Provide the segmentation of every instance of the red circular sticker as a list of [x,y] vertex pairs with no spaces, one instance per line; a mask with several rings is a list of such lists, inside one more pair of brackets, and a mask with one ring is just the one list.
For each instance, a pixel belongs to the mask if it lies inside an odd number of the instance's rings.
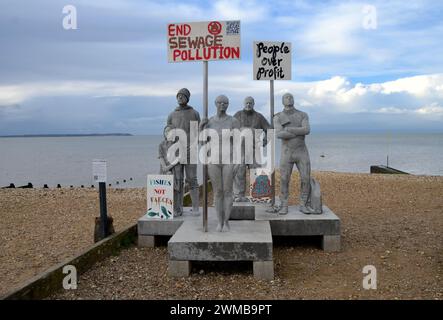
[[208,31],[213,35],[218,35],[221,31],[222,30],[222,26],[219,22],[215,21],[208,23]]

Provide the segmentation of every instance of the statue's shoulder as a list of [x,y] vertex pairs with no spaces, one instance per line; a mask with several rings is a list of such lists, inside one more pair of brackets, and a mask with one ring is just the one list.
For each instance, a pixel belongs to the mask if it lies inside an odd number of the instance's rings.
[[240,118],[242,113],[242,110],[238,110],[240,111],[237,111],[234,115],[235,118]]
[[196,109],[189,105],[188,104],[188,109],[186,110],[190,110],[188,112],[192,113],[195,117],[199,119],[200,117],[199,113]]
[[282,112],[279,112],[274,114],[274,119],[280,120],[281,116],[282,116]]
[[196,115],[199,116],[200,116],[199,112],[195,109],[196,108],[191,107]]
[[305,112],[299,110],[299,111],[303,118],[308,118],[308,114]]
[[266,119],[266,117],[261,113],[257,111],[255,111],[255,114],[261,119]]
[[233,129],[234,128],[240,128],[241,124],[241,123],[235,116],[231,116],[231,121]]

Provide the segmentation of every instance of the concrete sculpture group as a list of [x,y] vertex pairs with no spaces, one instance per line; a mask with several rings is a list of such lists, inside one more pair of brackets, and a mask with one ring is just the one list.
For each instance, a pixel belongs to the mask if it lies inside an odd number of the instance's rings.
[[[190,142],[187,143],[185,163],[175,161],[169,162],[167,155],[168,148],[174,141],[167,141],[168,133],[174,129],[181,129],[190,137],[191,121],[198,121],[200,130],[211,129],[217,133],[220,140],[219,145],[221,150],[223,131],[237,129],[262,129],[265,133],[272,127],[263,115],[254,110],[254,100],[251,96],[244,99],[244,108],[233,116],[228,114],[229,99],[224,95],[219,95],[215,100],[217,114],[207,119],[200,119],[199,113],[188,104],[191,95],[188,89],[182,87],[176,95],[178,106],[169,114],[164,131],[165,140],[159,145],[159,156],[162,174],[174,174],[174,216],[181,216],[183,212],[183,202],[184,176],[189,187],[192,204],[192,215],[199,215],[199,193],[197,177],[197,164],[190,164]],[[276,137],[281,140],[280,173],[280,204],[269,208],[266,212],[282,215],[288,214],[288,207],[289,187],[292,171],[295,164],[300,174],[301,186],[299,211],[305,214],[322,214],[321,196],[318,182],[311,177],[310,157],[305,142],[305,136],[310,133],[310,128],[308,115],[294,107],[294,98],[289,92],[282,97],[283,110],[275,115],[273,121]],[[229,220],[234,201],[239,202],[246,202],[246,168],[255,168],[260,165],[253,163],[248,165],[245,161],[245,151],[242,145],[241,163],[237,164],[222,161],[222,153],[219,149],[211,152],[218,152],[219,162],[208,164],[208,172],[212,184],[214,197],[214,204],[218,220],[216,231],[230,231]],[[234,147],[231,136],[230,146],[231,152]],[[258,147],[254,144],[253,148]]]

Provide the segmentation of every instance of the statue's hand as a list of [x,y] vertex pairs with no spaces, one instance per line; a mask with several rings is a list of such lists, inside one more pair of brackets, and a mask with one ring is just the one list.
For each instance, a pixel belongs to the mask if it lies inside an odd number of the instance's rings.
[[202,118],[200,122],[199,129],[202,130],[204,129],[208,122],[208,119],[206,118]]

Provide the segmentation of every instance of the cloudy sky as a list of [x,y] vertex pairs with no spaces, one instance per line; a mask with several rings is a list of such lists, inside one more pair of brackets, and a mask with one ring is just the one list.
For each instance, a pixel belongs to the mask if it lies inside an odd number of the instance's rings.
[[[229,113],[233,113],[241,108],[244,96],[252,95],[256,101],[256,109],[269,115],[269,82],[252,80],[252,42],[256,40],[291,41],[293,50],[292,81],[279,81],[275,83],[277,111],[281,109],[281,97],[286,91],[294,94],[297,107],[309,113],[313,130],[320,132],[401,132],[443,132],[443,3],[439,1],[271,1],[215,1],[69,0],[1,0],[0,8],[0,135],[54,133],[126,132],[136,134],[159,134],[167,115],[176,105],[175,94],[182,87],[187,86],[192,94],[190,104],[202,113],[202,63],[167,63],[166,26],[171,22],[222,20],[241,20],[242,53],[239,61],[209,62],[209,84],[210,114],[214,113],[213,100],[220,93],[226,94],[230,99]],[[64,30],[63,25],[63,7],[70,4],[77,8],[77,30]],[[375,12],[376,26],[367,24],[369,15]]]

